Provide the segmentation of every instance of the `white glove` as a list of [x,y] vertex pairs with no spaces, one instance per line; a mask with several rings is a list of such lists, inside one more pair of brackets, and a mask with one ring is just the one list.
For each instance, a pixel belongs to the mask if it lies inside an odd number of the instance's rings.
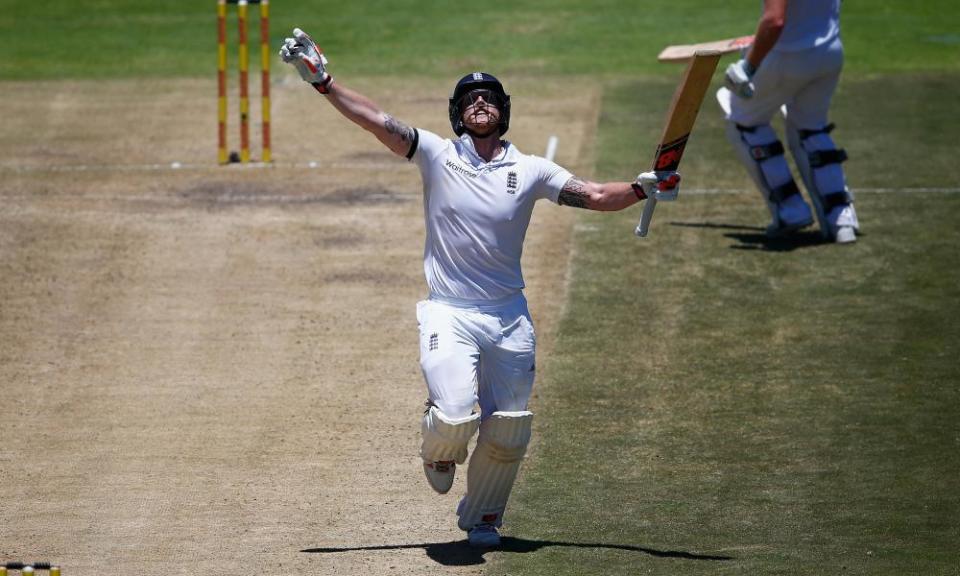
[[638,175],[634,183],[634,187],[640,187],[647,198],[654,198],[659,201],[676,201],[679,192],[680,174],[674,171],[660,171],[658,172],[645,172]]
[[293,28],[293,38],[287,38],[280,50],[280,55],[284,62],[291,64],[297,69],[303,80],[313,85],[320,91],[324,93],[332,78],[330,74],[326,72],[327,59],[315,42],[304,32],[298,28]]
[[743,98],[747,99],[752,97],[754,93],[754,86],[752,82],[752,78],[756,70],[744,57],[736,62],[728,66],[725,73],[725,85],[735,94]]

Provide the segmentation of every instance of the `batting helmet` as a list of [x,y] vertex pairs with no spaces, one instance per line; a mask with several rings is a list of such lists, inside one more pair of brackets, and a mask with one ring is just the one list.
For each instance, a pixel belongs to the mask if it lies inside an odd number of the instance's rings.
[[499,129],[500,136],[505,134],[509,128],[510,114],[510,97],[505,91],[499,80],[490,74],[482,72],[475,72],[465,76],[458,81],[450,98],[448,108],[451,127],[458,137],[466,131],[462,121],[463,107],[461,101],[464,95],[473,90],[480,89],[487,89],[493,91],[499,101],[490,102],[500,110]]

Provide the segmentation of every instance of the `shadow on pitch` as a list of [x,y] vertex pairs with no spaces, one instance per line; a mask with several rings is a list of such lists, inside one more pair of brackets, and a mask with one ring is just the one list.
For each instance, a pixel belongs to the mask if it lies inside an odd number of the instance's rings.
[[797,249],[814,247],[832,243],[822,237],[818,230],[804,230],[782,237],[768,237],[765,233],[765,227],[706,222],[671,222],[670,226],[697,228],[732,230],[722,235],[737,242],[729,247],[738,250],[756,250],[778,252],[789,252]]
[[525,553],[535,552],[546,547],[558,547],[592,549],[606,549],[640,553],[656,557],[708,561],[727,561],[735,558],[727,556],[705,555],[682,551],[659,550],[637,546],[616,544],[560,542],[544,540],[537,540],[509,537],[503,537],[501,547],[494,550],[480,550],[470,547],[466,540],[453,541],[440,543],[382,545],[351,547],[329,547],[304,549],[302,553],[323,554],[331,554],[355,551],[384,551],[423,548],[431,559],[444,566],[461,566],[482,564],[486,562],[484,554],[491,551],[502,552]]

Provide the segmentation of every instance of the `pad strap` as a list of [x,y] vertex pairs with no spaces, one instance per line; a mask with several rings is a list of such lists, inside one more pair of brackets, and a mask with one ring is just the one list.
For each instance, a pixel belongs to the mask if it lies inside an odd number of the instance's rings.
[[[783,145],[779,140],[766,144],[751,144],[746,138],[742,137],[743,141],[748,145],[749,152],[751,156],[755,161],[760,162],[777,156],[781,156],[785,153]],[[760,126],[746,126],[739,124],[735,124],[737,130],[743,133],[754,133]]]
[[824,213],[827,214],[834,208],[838,206],[847,206],[852,200],[849,194],[845,190],[831,193],[822,197],[821,200],[823,207]]
[[772,143],[761,145],[754,145],[749,148],[751,156],[756,162],[761,162],[770,158],[784,155],[784,149],[783,145],[779,140]]
[[796,183],[791,179],[789,182],[779,187],[772,189],[770,193],[770,200],[778,205],[788,198],[796,194],[801,193]]
[[844,149],[836,149],[834,150],[826,150],[812,151],[808,153],[808,158],[811,168],[819,168],[828,165],[841,163],[847,160],[848,157]]
[[818,129],[798,129],[799,137],[804,140],[812,136],[819,134],[828,134],[832,132],[835,127],[835,123],[828,123],[825,127]]

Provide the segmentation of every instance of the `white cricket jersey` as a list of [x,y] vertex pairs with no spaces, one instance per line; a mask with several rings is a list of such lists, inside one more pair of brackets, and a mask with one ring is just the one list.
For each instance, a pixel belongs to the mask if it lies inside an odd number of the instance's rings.
[[791,0],[787,2],[784,28],[773,50],[785,52],[791,52],[809,49],[829,43],[838,36],[840,29],[839,19],[841,0]]
[[477,154],[471,138],[466,134],[456,140],[446,139],[426,130],[416,129],[417,136],[411,158],[420,169],[423,181],[426,236],[424,255],[424,270],[431,297],[453,302],[476,303],[503,301],[517,295],[524,286],[521,270],[521,259],[523,244],[535,201],[544,198],[557,202],[560,190],[573,175],[556,164],[541,157],[522,154],[509,142],[504,141],[502,154],[488,163]]

